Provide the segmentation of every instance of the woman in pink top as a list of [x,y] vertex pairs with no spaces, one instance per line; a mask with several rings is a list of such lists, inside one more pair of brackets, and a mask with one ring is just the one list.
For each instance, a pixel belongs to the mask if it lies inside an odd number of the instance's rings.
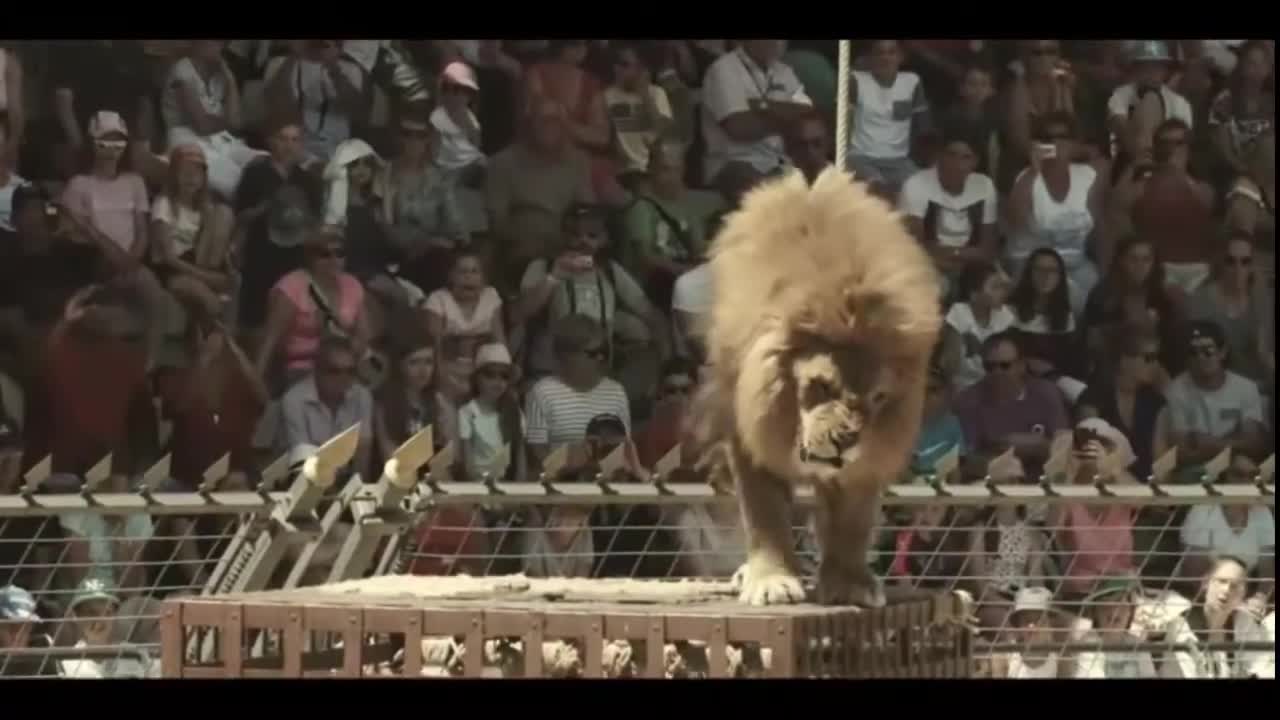
[[[1063,570],[1062,595],[1077,599],[1092,593],[1101,579],[1133,573],[1133,528],[1134,508],[1127,505],[1059,504],[1050,513],[1049,526],[1055,534]],[[1123,484],[1136,484],[1137,480],[1126,470],[1136,458],[1126,437],[1116,428],[1100,418],[1089,418],[1076,425],[1066,468],[1067,477],[1080,484],[1098,481]]]
[[427,328],[435,344],[437,358],[441,359],[440,388],[453,402],[461,402],[469,394],[472,360],[478,347],[487,342],[506,343],[502,317],[502,300],[495,288],[487,284],[480,257],[474,252],[464,250],[453,257],[446,287],[432,293],[426,300]]
[[88,171],[74,176],[67,185],[62,196],[62,205],[91,230],[106,236],[133,259],[140,261],[146,254],[149,203],[145,185],[141,176],[129,170],[126,152],[129,139],[128,131],[121,117],[116,112],[100,111],[90,120],[88,132],[93,141],[90,167]]
[[305,267],[287,274],[277,282],[270,294],[265,332],[255,365],[264,378],[278,378],[282,373],[287,387],[311,371],[315,352],[322,337],[332,335],[349,337],[354,342],[358,356],[363,356],[368,343],[369,331],[364,289],[355,277],[344,271],[345,249],[342,237],[335,228],[321,228],[304,245]]

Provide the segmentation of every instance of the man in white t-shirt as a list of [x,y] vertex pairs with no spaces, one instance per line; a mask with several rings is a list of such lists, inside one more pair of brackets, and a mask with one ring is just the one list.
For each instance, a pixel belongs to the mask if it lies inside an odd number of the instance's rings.
[[956,127],[944,132],[941,152],[935,165],[911,176],[904,184],[898,199],[899,206],[913,235],[930,251],[940,269],[949,282],[954,282],[967,264],[993,261],[996,249],[997,195],[991,178],[974,171],[978,161],[978,143]]
[[738,195],[760,179],[786,169],[787,161],[783,145],[783,132],[792,119],[812,108],[812,102],[792,69],[779,60],[785,48],[785,40],[743,40],[734,51],[724,54],[708,68],[702,84],[702,131],[707,145],[704,180],[717,186],[732,204]]
[[635,44],[622,43],[612,47],[615,82],[604,91],[604,97],[614,134],[616,147],[623,174],[637,179],[646,173],[649,166],[650,147],[663,132],[674,124],[673,114],[667,94],[663,88],[652,83],[651,72],[644,64]]
[[1226,369],[1225,365],[1227,348],[1226,339],[1222,329],[1213,321],[1202,320],[1191,323],[1188,347],[1190,357],[1187,370],[1172,381],[1166,391],[1172,444],[1177,445],[1179,462],[1194,469],[1216,456],[1227,446],[1250,455],[1262,454],[1266,440],[1262,400],[1256,383]]
[[867,70],[854,70],[850,79],[850,93],[854,114],[852,119],[849,164],[856,177],[888,195],[895,195],[904,182],[919,170],[910,157],[912,140],[929,126],[929,108],[919,76],[914,73],[900,71],[903,60],[900,41],[895,40],[876,40],[871,43],[866,63]]
[[[1139,158],[1151,147],[1155,129],[1162,121],[1174,118],[1180,119],[1193,128],[1193,109],[1186,99],[1168,87],[1167,82],[1172,70],[1173,58],[1165,41],[1143,40],[1135,43],[1129,50],[1129,59],[1133,81],[1117,87],[1108,100],[1108,123],[1117,141],[1131,157]],[[1163,112],[1153,117],[1143,99],[1154,94]]]

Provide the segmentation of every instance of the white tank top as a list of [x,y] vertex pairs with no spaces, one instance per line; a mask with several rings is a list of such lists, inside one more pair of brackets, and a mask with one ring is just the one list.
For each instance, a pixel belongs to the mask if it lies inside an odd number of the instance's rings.
[[1014,232],[1008,253],[1011,259],[1022,262],[1035,250],[1042,247],[1052,248],[1060,254],[1069,269],[1084,261],[1088,239],[1094,228],[1094,221],[1088,206],[1089,195],[1097,176],[1095,169],[1087,164],[1072,164],[1069,169],[1069,191],[1060,203],[1051,196],[1042,176],[1036,176],[1031,188],[1032,213],[1027,228]]

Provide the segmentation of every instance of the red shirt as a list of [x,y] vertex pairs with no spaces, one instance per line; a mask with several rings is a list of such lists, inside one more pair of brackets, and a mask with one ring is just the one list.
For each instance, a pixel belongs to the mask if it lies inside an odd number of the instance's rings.
[[677,403],[659,405],[650,420],[634,438],[639,462],[650,471],[674,447],[684,439],[682,428],[684,417],[684,405]]
[[[257,422],[265,408],[252,390],[247,379],[236,369],[228,369],[229,378],[221,394],[221,407],[212,407],[205,394],[199,391],[209,372],[186,368],[167,373],[158,380],[157,385],[165,416],[173,422],[173,431],[170,443],[171,455],[171,473],[176,480],[195,488],[201,481],[206,471],[224,455],[229,454],[231,470],[242,470],[251,467],[251,442]],[[228,364],[235,360],[223,358]]]
[[50,337],[42,365],[36,372],[35,397],[28,400],[28,464],[39,462],[47,454],[53,454],[53,471],[81,475],[109,453],[113,454],[113,469],[128,468],[131,412],[136,403],[149,404],[144,352],[137,343],[109,338],[87,338],[68,331],[55,331]]

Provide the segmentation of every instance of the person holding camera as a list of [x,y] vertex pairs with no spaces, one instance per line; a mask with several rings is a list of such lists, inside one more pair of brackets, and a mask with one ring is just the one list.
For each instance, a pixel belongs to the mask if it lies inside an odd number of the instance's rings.
[[323,165],[340,143],[352,137],[354,129],[363,122],[369,106],[365,74],[361,67],[343,54],[342,40],[293,40],[291,55],[270,61],[263,76],[266,82],[265,96],[282,110],[286,107],[302,114],[303,145],[309,164],[317,162]]

